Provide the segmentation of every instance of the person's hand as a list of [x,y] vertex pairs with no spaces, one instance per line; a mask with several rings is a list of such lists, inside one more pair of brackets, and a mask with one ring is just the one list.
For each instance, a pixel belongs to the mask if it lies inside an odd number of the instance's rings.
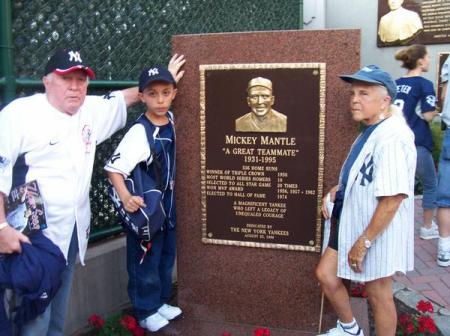
[[322,204],[321,211],[322,209],[322,214],[325,219],[329,219],[331,217],[331,213],[329,213],[327,205],[328,202],[330,202],[334,203],[336,196],[336,192],[338,188],[338,186],[334,186],[334,187],[330,189],[330,190],[322,199]]
[[179,71],[181,70],[180,69],[184,64],[186,61],[183,55],[174,54],[170,60],[168,65],[168,69],[177,83],[180,81],[183,76],[185,72],[184,70]]
[[144,207],[147,205],[143,202],[145,201],[139,196],[134,196],[130,194],[129,193],[122,201],[123,205],[126,211],[130,212],[134,212],[138,210],[140,207]]
[[21,242],[26,243],[31,243],[27,236],[16,230],[12,226],[8,226],[1,230],[0,231],[0,253],[10,254],[16,252],[20,253],[22,249],[21,248]]
[[348,255],[348,262],[352,270],[357,273],[361,273],[363,269],[362,268],[362,263],[366,255],[367,251],[367,249],[364,244],[364,239],[363,237],[359,237],[352,247]]

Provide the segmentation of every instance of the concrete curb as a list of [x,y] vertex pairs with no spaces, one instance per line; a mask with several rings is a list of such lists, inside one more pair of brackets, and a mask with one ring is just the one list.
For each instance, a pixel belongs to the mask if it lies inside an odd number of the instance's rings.
[[442,306],[432,301],[413,289],[410,288],[399,282],[394,282],[393,285],[394,300],[397,308],[398,315],[405,313],[417,313],[416,304],[421,300],[429,301],[433,304],[434,312],[431,316],[434,320],[438,331],[437,335],[446,336],[450,335],[450,311],[446,309]]

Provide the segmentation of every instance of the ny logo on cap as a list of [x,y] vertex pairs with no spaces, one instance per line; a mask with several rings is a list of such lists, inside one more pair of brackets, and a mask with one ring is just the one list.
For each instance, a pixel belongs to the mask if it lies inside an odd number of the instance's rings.
[[74,52],[75,51],[69,51],[69,61],[73,61],[77,62],[82,63],[82,60],[79,52],[78,51]]
[[367,67],[363,67],[361,70],[366,72],[370,72],[374,71],[370,68],[366,66]]
[[151,68],[153,69],[149,69],[148,74],[148,76],[152,76],[160,74],[159,73],[158,68]]

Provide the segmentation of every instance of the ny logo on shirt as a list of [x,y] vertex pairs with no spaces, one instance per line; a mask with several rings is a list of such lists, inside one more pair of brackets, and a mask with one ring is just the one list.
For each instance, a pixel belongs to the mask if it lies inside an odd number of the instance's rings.
[[69,51],[69,61],[73,61],[77,62],[82,63],[82,60],[79,52],[78,51],[74,52],[75,51]]
[[365,161],[361,167],[360,171],[361,175],[360,185],[362,186],[366,186],[366,182],[367,180],[367,184],[371,183],[373,179],[373,158],[371,155],[370,158],[365,160]]
[[115,94],[114,96],[111,92],[106,93],[103,97],[103,99],[110,100],[108,99],[115,98]]
[[115,164],[113,163],[118,159],[120,159],[121,155],[122,154],[119,153],[112,155],[110,159],[111,164]]
[[10,160],[5,157],[1,156],[0,157],[0,172],[2,172],[9,166],[10,162]]

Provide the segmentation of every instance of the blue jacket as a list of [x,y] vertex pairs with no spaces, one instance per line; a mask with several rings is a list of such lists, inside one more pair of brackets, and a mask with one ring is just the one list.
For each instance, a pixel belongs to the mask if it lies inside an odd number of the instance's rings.
[[[6,287],[12,289],[21,300],[20,306],[16,307],[13,312],[14,321],[19,327],[43,313],[57,292],[61,284],[61,273],[66,266],[66,261],[60,249],[47,238],[43,235],[42,231],[33,231],[29,236],[31,244],[21,243],[22,253],[16,253],[0,256],[0,302],[3,302],[3,294]],[[5,308],[2,303],[0,306],[0,331],[10,330],[10,322],[6,319]]]

